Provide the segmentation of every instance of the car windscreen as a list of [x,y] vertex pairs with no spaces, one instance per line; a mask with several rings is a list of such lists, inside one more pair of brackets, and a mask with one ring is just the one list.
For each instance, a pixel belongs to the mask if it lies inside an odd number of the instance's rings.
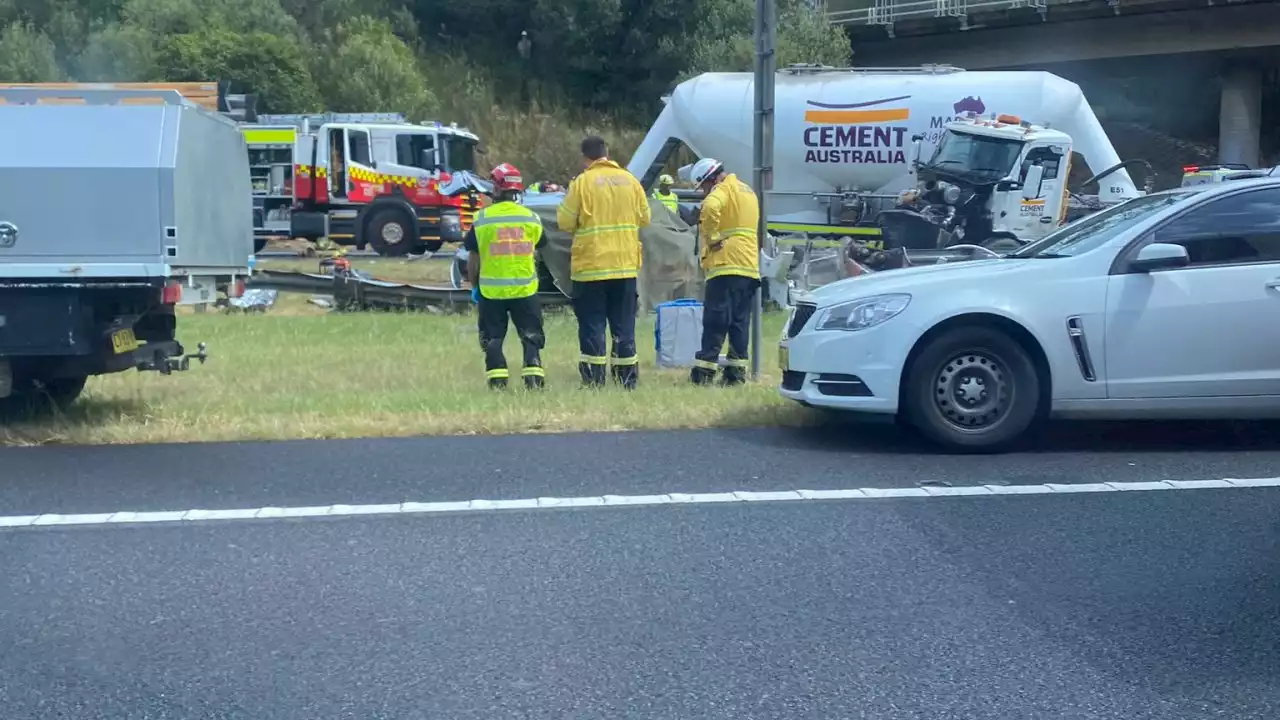
[[476,141],[458,136],[443,136],[442,140],[446,148],[448,169],[453,172],[467,171],[476,172]]
[[1121,233],[1170,207],[1188,201],[1196,195],[1195,190],[1144,196],[1127,201],[1072,223],[1023,248],[1010,256],[1016,258],[1053,258],[1077,256],[1102,246]]
[[1024,144],[1014,140],[963,133],[947,132],[943,136],[927,166],[939,172],[967,176],[974,180],[995,181],[1008,175],[1017,161]]

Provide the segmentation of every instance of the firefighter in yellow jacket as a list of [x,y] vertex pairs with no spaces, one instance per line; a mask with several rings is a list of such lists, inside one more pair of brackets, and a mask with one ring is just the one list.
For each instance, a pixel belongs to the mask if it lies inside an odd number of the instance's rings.
[[[607,146],[602,138],[592,136],[583,140],[581,147],[585,170],[571,182],[556,214],[559,229],[573,234],[571,253],[571,279],[574,285],[573,307],[578,323],[580,354],[579,368],[584,386],[595,387],[604,386],[607,366],[611,360],[613,378],[627,389],[634,389],[638,381],[635,329],[637,306],[637,276],[641,261],[639,229],[651,221],[648,201],[640,184],[632,175],[607,157]],[[605,329],[612,335],[612,349],[606,351]]]
[[703,158],[692,167],[690,175],[696,186],[707,193],[701,207],[698,234],[701,266],[706,277],[701,350],[696,354],[691,379],[695,384],[708,384],[715,378],[721,349],[727,336],[729,344],[726,365],[721,382],[724,386],[745,383],[747,373],[751,311],[760,282],[757,231],[759,219],[759,202],[753,190],[734,175],[725,172],[722,163],[712,158]]

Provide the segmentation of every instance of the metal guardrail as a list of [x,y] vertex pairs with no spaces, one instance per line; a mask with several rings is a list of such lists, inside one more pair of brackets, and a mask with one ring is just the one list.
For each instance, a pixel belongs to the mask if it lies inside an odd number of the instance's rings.
[[[1051,6],[1090,2],[1094,0],[868,0],[865,7],[861,7],[827,11],[828,22],[838,25],[890,25],[900,21],[950,17],[963,18],[972,13],[1022,9],[1031,9],[1043,12]],[[1113,5],[1120,0],[1107,0]]]

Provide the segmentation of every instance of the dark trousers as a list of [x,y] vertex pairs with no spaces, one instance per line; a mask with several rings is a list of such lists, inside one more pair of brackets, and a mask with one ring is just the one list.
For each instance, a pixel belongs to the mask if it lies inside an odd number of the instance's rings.
[[[577,319],[580,354],[579,370],[584,384],[590,386],[602,386],[605,382],[607,365],[611,362],[613,378],[628,389],[634,389],[638,380],[635,329],[637,306],[637,284],[635,278],[574,283],[573,308]],[[606,328],[612,337],[612,348],[607,352],[605,338]]]
[[723,384],[737,384],[745,382],[749,359],[750,318],[760,280],[734,275],[724,275],[706,280],[701,349],[695,356],[695,365],[691,372],[691,380],[697,384],[707,384],[715,378],[721,349],[727,336],[729,344],[727,363],[722,380]]
[[485,368],[489,386],[497,388],[506,387],[509,373],[503,347],[508,328],[508,316],[515,327],[523,349],[523,366],[521,374],[527,387],[536,388],[543,386],[545,375],[539,353],[545,345],[540,300],[535,296],[516,299],[498,300],[481,297],[478,307],[478,324],[480,343],[485,355]]

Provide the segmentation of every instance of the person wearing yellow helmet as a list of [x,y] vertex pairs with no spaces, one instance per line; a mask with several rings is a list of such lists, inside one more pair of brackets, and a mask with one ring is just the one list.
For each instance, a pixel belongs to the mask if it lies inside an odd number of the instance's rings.
[[652,197],[660,201],[667,209],[673,213],[678,213],[678,199],[674,192],[672,192],[673,178],[667,174],[663,174],[658,179],[658,187],[653,191]]

